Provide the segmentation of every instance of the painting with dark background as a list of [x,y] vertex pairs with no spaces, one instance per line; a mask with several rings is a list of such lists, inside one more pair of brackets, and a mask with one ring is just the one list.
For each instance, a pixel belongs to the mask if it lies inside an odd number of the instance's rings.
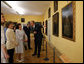
[[51,16],[51,8],[49,8],[48,11],[48,18],[52,17]]
[[57,11],[57,13],[53,15],[53,35],[58,36],[59,36],[59,13]]
[[74,4],[71,3],[69,4],[62,9],[62,36],[73,40],[73,6],[72,5]]
[[54,1],[54,11],[55,13],[58,9],[58,1]]
[[46,25],[45,34],[48,35],[47,30],[48,32],[48,21],[46,19],[45,23]]
[[25,18],[21,18],[21,22],[25,22]]
[[[44,22],[43,21],[43,25],[44,27]],[[43,34],[44,32],[44,28],[43,29]]]

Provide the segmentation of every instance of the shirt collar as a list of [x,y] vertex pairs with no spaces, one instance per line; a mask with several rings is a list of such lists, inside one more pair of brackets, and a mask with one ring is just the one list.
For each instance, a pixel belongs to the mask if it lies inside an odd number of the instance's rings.
[[35,25],[32,27],[35,28]]

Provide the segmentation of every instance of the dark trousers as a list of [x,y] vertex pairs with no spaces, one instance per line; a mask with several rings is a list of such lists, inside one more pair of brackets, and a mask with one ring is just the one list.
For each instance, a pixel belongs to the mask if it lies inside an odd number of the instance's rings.
[[31,48],[30,45],[30,36],[28,36],[28,48],[30,49]]
[[35,38],[35,47],[34,54],[37,54],[37,49],[38,51],[38,56],[40,56],[41,47],[42,39],[43,38]]
[[9,63],[13,63],[14,59],[13,61],[14,51],[16,49],[9,49],[11,50],[7,50],[9,57],[9,61],[8,59]]
[[[30,45],[30,36],[28,36],[28,42],[27,40],[28,46],[29,50],[31,48]],[[27,50],[27,48],[25,44],[24,45],[25,50]]]

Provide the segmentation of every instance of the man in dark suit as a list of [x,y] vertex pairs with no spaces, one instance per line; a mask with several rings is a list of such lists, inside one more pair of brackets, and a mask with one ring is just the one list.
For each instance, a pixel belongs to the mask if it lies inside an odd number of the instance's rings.
[[30,22],[26,25],[28,26],[24,26],[23,29],[25,32],[28,38],[28,48],[31,49],[32,49],[30,46]]
[[[32,21],[30,23],[33,28],[33,30],[35,41],[35,47],[34,54],[31,55],[33,56],[37,55],[38,59],[40,56],[41,47],[42,39],[42,34],[41,30],[42,26],[40,25],[35,25],[35,23],[36,22]],[[37,53],[37,49],[38,51],[38,56]]]

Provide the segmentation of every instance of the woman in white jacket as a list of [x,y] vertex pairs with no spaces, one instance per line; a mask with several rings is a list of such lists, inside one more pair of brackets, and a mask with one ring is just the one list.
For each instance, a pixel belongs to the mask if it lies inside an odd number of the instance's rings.
[[27,37],[25,33],[22,28],[21,24],[19,24],[17,25],[16,34],[16,40],[17,40],[19,44],[15,49],[15,50],[17,54],[17,61],[21,62],[25,60],[21,59],[21,56],[24,52],[24,45],[23,44],[26,40],[27,42]]

